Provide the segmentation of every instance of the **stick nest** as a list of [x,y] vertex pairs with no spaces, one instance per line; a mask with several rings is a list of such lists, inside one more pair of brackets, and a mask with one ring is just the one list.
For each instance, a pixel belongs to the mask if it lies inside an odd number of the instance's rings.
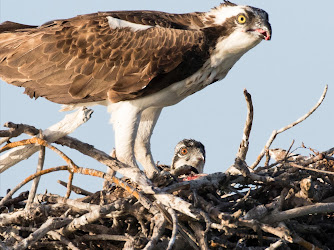
[[[179,177],[164,171],[150,181],[143,172],[125,165],[108,155],[90,145],[68,136],[61,137],[52,144],[42,137],[42,133],[34,127],[22,124],[7,123],[8,130],[0,131],[1,135],[7,139],[23,133],[36,136],[30,139],[6,144],[0,151],[13,150],[19,146],[34,146],[40,148],[39,168],[34,175],[28,177],[9,192],[0,202],[0,248],[5,249],[176,249],[334,249],[334,148],[321,152],[308,148],[308,155],[296,155],[291,152],[292,144],[289,149],[269,149],[271,144],[278,134],[306,119],[315,109],[296,122],[280,130],[275,130],[255,163],[249,166],[245,160],[253,114],[250,96],[245,90],[245,95],[248,106],[248,113],[242,142],[234,163],[227,171],[204,175],[190,181],[181,181]],[[39,176],[57,171],[69,171],[69,183],[59,182],[68,188],[65,196],[46,193],[31,195],[36,191],[24,192],[14,197],[14,192],[30,181],[36,181]],[[56,144],[69,147],[108,166],[110,170],[106,173],[77,166],[72,159],[56,148]],[[102,177],[105,182],[103,190],[93,193],[71,184],[74,173]],[[49,148],[57,153],[66,161],[66,165],[43,170],[42,166],[44,155],[43,148]],[[81,198],[69,199],[71,192],[82,194]],[[115,172],[122,174],[122,178],[115,178]],[[267,160],[261,162],[265,155]]]

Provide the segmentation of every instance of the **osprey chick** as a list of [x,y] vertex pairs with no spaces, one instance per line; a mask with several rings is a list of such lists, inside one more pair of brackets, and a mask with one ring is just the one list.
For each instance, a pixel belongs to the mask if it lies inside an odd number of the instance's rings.
[[200,142],[192,139],[184,139],[178,143],[175,148],[171,166],[171,170],[174,171],[184,166],[190,166],[196,169],[198,174],[203,172],[205,161],[206,156],[205,153],[205,149],[204,145]]
[[137,167],[137,159],[143,166],[148,176],[152,178],[158,170],[154,163],[150,149],[150,139],[155,125],[163,107],[174,105],[188,96],[225,77],[229,71],[242,55],[265,39],[270,41],[271,29],[266,11],[248,6],[239,6],[225,0],[223,4],[205,13],[200,12],[183,14],[172,14],[154,11],[126,11],[104,12],[79,16],[72,18],[52,21],[37,27],[10,22],[6,22],[0,25],[0,77],[8,83],[25,88],[25,93],[34,98],[43,97],[53,102],[67,105],[67,110],[78,106],[99,104],[106,105],[112,114],[111,120],[115,131],[115,143],[117,158],[127,164]]

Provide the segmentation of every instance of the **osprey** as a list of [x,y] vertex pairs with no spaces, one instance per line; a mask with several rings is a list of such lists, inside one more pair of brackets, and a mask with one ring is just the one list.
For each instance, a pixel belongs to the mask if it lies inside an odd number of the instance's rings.
[[155,125],[163,107],[174,105],[188,96],[225,77],[234,64],[249,50],[264,40],[271,40],[271,28],[266,11],[248,6],[240,6],[227,1],[207,12],[200,12],[181,14],[173,14],[155,11],[122,11],[102,12],[78,16],[73,18],[51,21],[37,27],[7,21],[0,25],[0,77],[8,83],[25,88],[25,93],[32,98],[44,97],[53,102],[66,105],[65,111],[81,106],[100,104],[108,106],[115,133],[115,144],[117,158],[124,163],[138,168],[137,161],[142,164],[148,177],[152,178],[158,171],[150,152],[150,139]]
[[174,150],[174,155],[172,161],[171,167],[170,168],[174,171],[185,166],[190,166],[197,170],[197,174],[199,173],[203,173],[206,155],[205,157],[205,149],[204,145],[200,142],[192,139],[183,139],[183,140],[179,142],[176,146]]

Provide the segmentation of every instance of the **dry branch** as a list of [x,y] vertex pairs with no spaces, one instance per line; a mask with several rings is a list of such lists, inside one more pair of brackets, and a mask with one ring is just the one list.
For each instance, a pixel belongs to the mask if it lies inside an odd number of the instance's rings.
[[3,206],[6,201],[18,190],[26,184],[36,178],[42,175],[47,174],[53,172],[64,170],[66,170],[69,168],[66,166],[58,166],[60,167],[51,168],[44,170],[42,170],[28,177],[20,183],[14,188],[10,190],[7,194],[0,202],[0,207]]
[[317,110],[318,108],[322,103],[325,98],[328,89],[328,85],[327,84],[319,100],[313,108],[307,113],[303,116],[298,119],[294,122],[278,130],[274,130],[271,135],[264,148],[261,152],[259,156],[257,157],[256,161],[252,164],[250,168],[253,169],[255,169],[258,164],[259,164],[266,152],[269,148],[275,139],[277,135],[297,125],[308,118],[309,116],[313,114],[313,112]]
[[[84,189],[74,185],[71,185],[71,191],[75,192],[74,193],[86,196],[89,196],[93,194],[93,193],[90,192]],[[56,181],[63,186],[66,187],[69,185],[65,182],[60,180]]]
[[14,249],[19,250],[23,249],[22,250],[27,248],[44,236],[50,231],[60,228],[67,224],[71,221],[71,219],[65,218],[49,218],[45,223],[41,225],[41,227],[32,233],[26,238],[24,240],[14,247]]
[[[273,249],[285,248],[327,249],[334,245],[334,179],[333,175],[334,167],[333,148],[323,152],[311,151],[312,157],[290,157],[291,146],[280,161],[271,164],[269,157],[265,167],[259,167],[256,172],[247,166],[246,158],[253,116],[253,109],[250,95],[244,90],[248,112],[242,140],[233,168],[223,173],[210,174],[191,181],[179,182],[176,175],[166,183],[160,182],[158,188],[141,171],[123,164],[116,159],[88,144],[68,136],[64,136],[55,142],[76,150],[102,163],[112,170],[107,173],[93,169],[84,168],[75,164],[75,160],[66,155],[49,142],[38,137],[6,144],[0,152],[29,145],[46,147],[54,151],[65,161],[66,165],[37,171],[11,190],[0,202],[0,247],[6,249],[43,248],[100,249],[224,249],[250,248]],[[35,202],[27,206],[27,193],[12,198],[16,191],[25,184],[45,174],[57,171],[68,171],[70,180],[62,185],[68,187],[66,197],[50,194],[36,195]],[[102,191],[92,193],[70,183],[75,174],[88,175],[104,179],[106,185]],[[10,124],[9,133],[1,132],[4,136],[13,137],[22,132],[36,136],[38,130],[31,126]],[[307,118],[321,104],[322,100],[305,116],[279,131],[280,133]],[[81,194],[85,197],[76,200],[68,199],[71,190]],[[115,177],[115,172],[122,175],[122,178]]]
[[310,214],[332,213],[334,213],[334,203],[326,203],[324,204],[318,204],[306,206],[295,208],[277,213],[274,213],[261,219],[264,223],[271,224],[279,221],[283,221],[294,218],[304,216]]
[[14,137],[20,136],[23,133],[33,136],[37,135],[40,131],[37,129],[35,127],[24,124],[17,124],[10,122],[8,122],[4,124],[4,127],[11,128],[8,130],[1,130],[0,133],[0,137],[2,137],[0,140],[0,145],[6,142],[9,142],[10,139]]
[[116,159],[110,156],[104,152],[97,149],[93,146],[89,144],[80,141],[72,137],[68,136],[64,136],[56,141],[56,143],[65,146],[69,147],[78,151],[83,154],[88,156],[96,160],[105,165],[124,176],[132,180],[133,182],[138,184],[145,193],[149,193],[153,194],[152,185],[151,181],[146,177],[144,173],[137,168],[130,167],[120,162]]
[[246,100],[248,113],[247,111],[247,117],[244,129],[242,141],[239,148],[237,156],[237,158],[239,158],[244,161],[245,159],[246,161],[246,156],[248,149],[249,142],[249,138],[252,126],[253,120],[253,106],[251,96],[247,91],[248,90],[244,89],[244,95]]
[[55,231],[48,231],[50,232],[46,233],[54,239],[61,242],[62,243],[68,247],[69,249],[74,250],[78,250],[80,249],[76,247],[73,242],[72,242],[65,237],[59,233]]
[[[27,208],[32,204],[35,197],[39,182],[40,178],[41,177],[36,177],[38,178],[35,178],[32,184],[29,194],[28,200],[26,205],[26,209]],[[45,148],[44,146],[40,146],[38,161],[38,166],[37,164],[36,172],[38,172],[42,170],[43,168],[45,157]],[[43,136],[41,132],[39,137],[43,139]]]
[[[50,127],[42,132],[44,139],[50,142],[53,142],[62,137],[73,132],[77,128],[81,125],[89,120],[93,111],[84,107],[73,113],[66,115],[64,119],[56,124]],[[39,147],[34,145],[29,145],[17,148],[5,154],[0,156],[0,174],[7,169],[21,161],[26,159],[39,150]]]

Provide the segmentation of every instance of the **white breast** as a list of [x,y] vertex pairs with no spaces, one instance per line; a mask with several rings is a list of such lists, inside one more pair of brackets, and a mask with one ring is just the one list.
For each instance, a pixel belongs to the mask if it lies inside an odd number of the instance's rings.
[[223,64],[219,65],[216,67],[212,67],[211,58],[204,64],[202,68],[198,70],[195,74],[181,81],[177,82],[162,90],[154,94],[145,97],[129,101],[134,105],[141,108],[143,110],[149,107],[157,107],[161,108],[173,105],[179,102],[188,96],[204,88],[214,82],[218,80],[223,79],[234,64],[240,57],[236,57],[230,58]]

